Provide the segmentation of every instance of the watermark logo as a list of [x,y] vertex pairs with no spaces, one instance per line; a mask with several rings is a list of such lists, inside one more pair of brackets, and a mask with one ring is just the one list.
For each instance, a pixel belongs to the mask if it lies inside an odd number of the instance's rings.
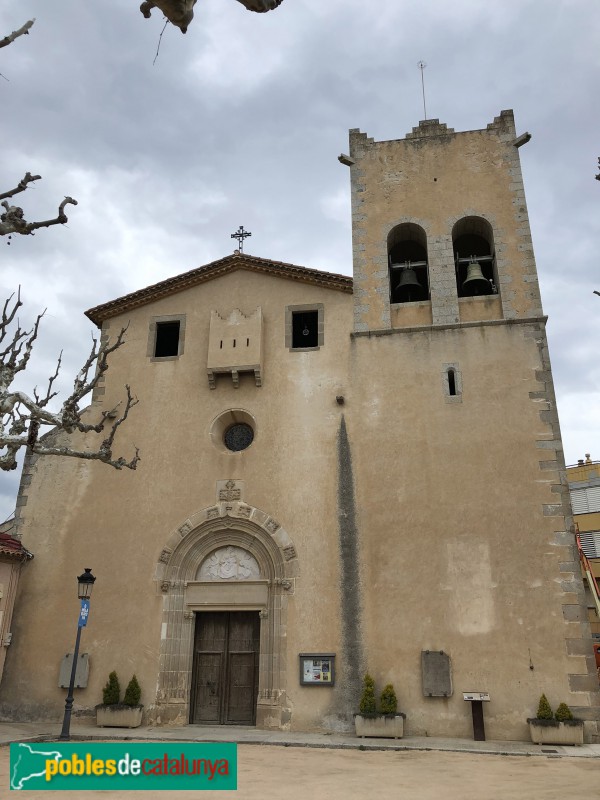
[[19,743],[10,745],[10,790],[169,790],[237,790],[237,745],[233,743],[144,743],[112,742],[50,743]]

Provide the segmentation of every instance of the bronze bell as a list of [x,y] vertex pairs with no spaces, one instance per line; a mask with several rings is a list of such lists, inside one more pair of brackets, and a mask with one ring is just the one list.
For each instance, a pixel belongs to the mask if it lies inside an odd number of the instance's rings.
[[411,302],[426,299],[426,291],[417,278],[414,270],[410,267],[401,269],[400,279],[395,289],[394,294],[397,302]]
[[477,261],[475,259],[468,265],[466,278],[462,285],[462,290],[465,296],[487,295],[492,293],[492,288],[490,282],[485,278]]

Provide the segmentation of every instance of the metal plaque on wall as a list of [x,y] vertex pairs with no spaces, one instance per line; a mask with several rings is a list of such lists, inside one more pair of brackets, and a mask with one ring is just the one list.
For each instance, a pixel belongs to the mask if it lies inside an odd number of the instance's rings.
[[[86,688],[88,684],[89,670],[89,655],[85,653],[79,655],[76,670],[74,688]],[[58,684],[59,688],[68,688],[69,686],[72,667],[72,663],[73,653],[68,653],[63,658],[60,665],[59,679]]]
[[450,697],[453,693],[451,671],[451,663],[449,655],[442,650],[426,650],[421,653],[423,695],[427,697]]

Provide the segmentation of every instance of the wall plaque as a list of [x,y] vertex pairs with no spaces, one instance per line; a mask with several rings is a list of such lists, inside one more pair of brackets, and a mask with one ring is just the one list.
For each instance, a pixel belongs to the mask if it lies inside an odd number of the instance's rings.
[[451,697],[453,693],[451,671],[451,664],[449,655],[442,650],[433,651],[427,650],[421,652],[422,674],[422,688],[424,697]]
[[[79,654],[76,670],[74,688],[86,688],[88,684],[89,672],[89,656],[87,653]],[[69,687],[73,660],[73,653],[68,653],[63,658],[60,664],[58,686],[63,689]]]

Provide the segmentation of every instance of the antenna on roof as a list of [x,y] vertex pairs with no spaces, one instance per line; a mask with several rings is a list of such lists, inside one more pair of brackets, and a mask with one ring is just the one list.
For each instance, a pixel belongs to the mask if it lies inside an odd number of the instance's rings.
[[424,119],[427,120],[427,116],[425,99],[424,78],[424,68],[428,65],[422,60],[420,60],[417,65],[421,72],[422,91],[424,111]]

